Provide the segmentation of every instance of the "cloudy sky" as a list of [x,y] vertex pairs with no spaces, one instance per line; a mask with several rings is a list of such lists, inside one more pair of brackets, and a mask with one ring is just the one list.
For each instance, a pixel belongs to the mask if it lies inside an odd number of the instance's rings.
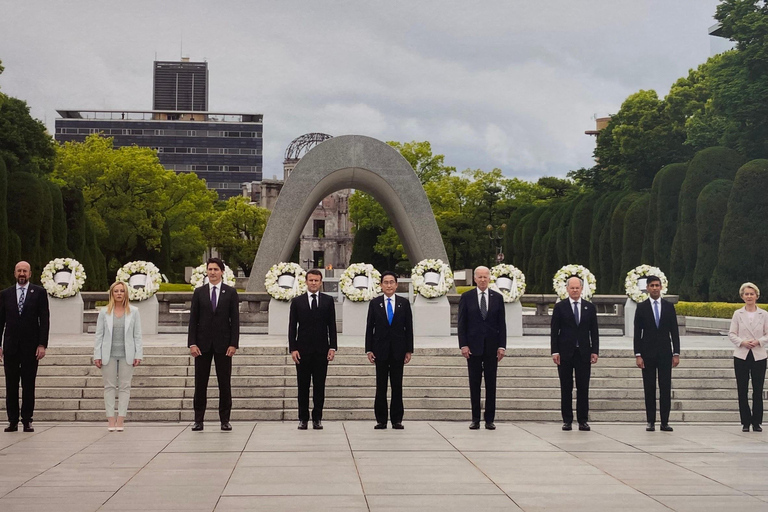
[[265,1],[207,1],[175,0],[88,1],[0,0],[0,59],[7,70],[0,76],[0,91],[27,100],[33,114],[52,130],[57,109],[151,109],[153,60],[178,60],[181,55],[209,62],[209,110],[264,114],[264,176],[281,175],[284,151],[292,139],[304,133],[363,134],[383,140],[426,140],[456,168],[502,169],[506,175],[530,180],[545,175],[563,176],[569,170],[591,165],[595,139],[583,133],[594,127],[594,117],[616,112],[626,96],[640,89],[654,89],[663,97],[673,82],[726,45],[707,35],[718,0],[493,0]]

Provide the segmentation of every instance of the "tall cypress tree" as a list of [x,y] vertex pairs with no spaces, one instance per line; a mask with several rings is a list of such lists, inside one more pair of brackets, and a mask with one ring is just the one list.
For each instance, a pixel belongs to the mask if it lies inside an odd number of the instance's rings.
[[691,292],[691,301],[707,301],[709,296],[709,284],[717,263],[719,245],[723,224],[727,211],[728,202],[733,184],[730,180],[720,179],[711,182],[702,190],[698,197],[696,214],[697,220],[698,251]]

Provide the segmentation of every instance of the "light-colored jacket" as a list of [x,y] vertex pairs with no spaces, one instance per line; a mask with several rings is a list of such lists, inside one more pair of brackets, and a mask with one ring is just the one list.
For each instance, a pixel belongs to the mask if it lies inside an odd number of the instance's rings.
[[729,333],[729,339],[736,347],[734,353],[734,357],[745,360],[750,350],[739,345],[744,341],[756,340],[760,342],[759,346],[751,349],[753,356],[756,361],[768,358],[765,347],[768,342],[768,312],[760,308],[758,308],[752,320],[750,322],[745,306],[734,312],[731,323]]
[[[143,359],[143,353],[140,314],[137,308],[131,307],[130,312],[125,314],[125,345],[126,361],[132,364],[135,359]],[[107,364],[109,361],[111,350],[114,315],[108,314],[104,306],[99,312],[96,329],[94,352],[94,359],[101,359],[103,364]]]

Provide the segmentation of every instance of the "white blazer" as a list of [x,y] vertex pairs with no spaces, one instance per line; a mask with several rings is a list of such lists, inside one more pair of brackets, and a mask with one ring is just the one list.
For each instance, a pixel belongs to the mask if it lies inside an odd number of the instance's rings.
[[768,312],[760,308],[758,308],[752,320],[750,322],[745,306],[734,312],[731,323],[729,333],[729,339],[736,347],[734,353],[734,357],[745,360],[750,350],[740,346],[741,342],[747,340],[756,340],[760,342],[759,346],[751,349],[755,360],[763,360],[768,358],[765,347],[768,342]]
[[[143,353],[141,327],[140,316],[137,308],[132,307],[129,313],[125,313],[125,343],[126,361],[132,364],[135,359],[143,359]],[[99,312],[97,321],[94,352],[94,359],[101,359],[103,364],[108,364],[111,350],[114,314],[108,314],[104,306]]]

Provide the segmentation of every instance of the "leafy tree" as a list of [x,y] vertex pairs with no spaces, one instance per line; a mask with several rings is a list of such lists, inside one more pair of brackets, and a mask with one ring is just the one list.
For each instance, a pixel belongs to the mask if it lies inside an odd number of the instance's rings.
[[[655,219],[652,225],[652,231],[646,231],[648,237],[652,237],[653,257],[651,261],[669,276],[670,270],[670,255],[677,227],[678,205],[680,190],[688,168],[688,163],[676,163],[665,166],[656,176],[651,192],[652,196],[652,201],[648,208],[655,208],[655,213],[649,211],[649,220],[653,214]],[[679,287],[679,280],[674,285]]]
[[37,175],[49,174],[53,169],[55,158],[55,143],[47,132],[43,123],[31,117],[27,103],[14,97],[5,97],[0,106],[0,158],[4,158],[8,173],[25,172]]
[[588,267],[590,263],[591,237],[591,233],[593,222],[593,215],[595,210],[597,194],[593,192],[582,195],[575,203],[570,229],[570,251],[567,260],[571,263],[583,265]]
[[520,248],[519,257],[517,249],[514,256],[521,258],[514,263],[530,280],[534,278],[533,267],[533,258],[539,255],[534,256],[533,248],[534,238],[537,231],[538,221],[541,216],[549,208],[543,207],[538,207],[523,218],[520,224],[520,230],[516,229],[514,237],[516,248]]
[[218,248],[225,260],[238,267],[244,272],[246,276],[250,276],[251,268],[269,216],[270,211],[250,203],[248,198],[240,196],[227,199],[225,210],[218,215],[213,222],[209,239],[210,245]]
[[722,228],[733,183],[731,180],[719,179],[711,182],[703,188],[697,200],[696,218],[697,222],[698,250],[690,297],[694,301],[707,301],[709,296],[709,286],[710,280],[717,264],[718,251]]
[[[40,272],[47,261],[42,261],[40,241],[44,215],[44,205],[40,198],[44,195],[43,183],[35,175],[24,172],[16,172],[8,175],[8,190],[14,190],[13,194],[8,194],[8,207],[7,211],[9,228],[17,235],[20,241],[20,258],[29,262],[36,280],[39,279]],[[17,260],[9,264],[14,265]]]
[[622,261],[625,221],[627,214],[631,207],[640,196],[636,193],[631,193],[626,195],[618,202],[611,215],[610,224],[610,238],[611,256],[610,271],[606,277],[608,281],[603,289],[609,291],[609,293],[622,293],[624,280],[620,277],[625,272],[622,268]]
[[[598,250],[599,256],[599,267],[596,269],[590,269],[597,279],[597,289],[602,293],[611,293],[611,289],[613,277],[614,267],[620,265],[618,259],[614,259],[612,251],[612,223],[613,215],[619,203],[626,197],[627,193],[623,192],[614,194],[609,205],[605,210],[606,216],[602,222],[599,238]],[[623,222],[620,227],[623,229]]]
[[408,162],[414,170],[422,184],[427,183],[452,174],[456,171],[455,167],[446,166],[444,163],[444,155],[433,155],[430,142],[426,141],[413,141],[404,143],[393,141],[389,141],[386,143],[397,150]]
[[[9,261],[9,246],[10,242],[9,235],[7,213],[7,182],[8,180],[6,168],[3,158],[0,156],[0,286],[4,287],[12,282],[11,278],[12,272]],[[2,67],[0,63],[0,72],[2,72]]]
[[67,246],[67,221],[65,213],[62,192],[59,186],[50,181],[45,181],[48,187],[51,195],[53,216],[52,221],[53,237],[52,252],[54,258],[63,257],[71,257],[72,253]]
[[615,289],[619,293],[624,292],[624,276],[632,269],[639,265],[647,262],[642,260],[642,250],[645,239],[651,235],[645,230],[650,202],[650,193],[645,192],[639,195],[632,203],[627,210],[624,220],[624,226],[622,244],[621,263],[616,276],[617,279]]
[[541,177],[537,182],[537,184],[544,192],[543,198],[555,198],[564,197],[570,193],[576,192],[578,189],[577,185],[572,180],[553,177]]

